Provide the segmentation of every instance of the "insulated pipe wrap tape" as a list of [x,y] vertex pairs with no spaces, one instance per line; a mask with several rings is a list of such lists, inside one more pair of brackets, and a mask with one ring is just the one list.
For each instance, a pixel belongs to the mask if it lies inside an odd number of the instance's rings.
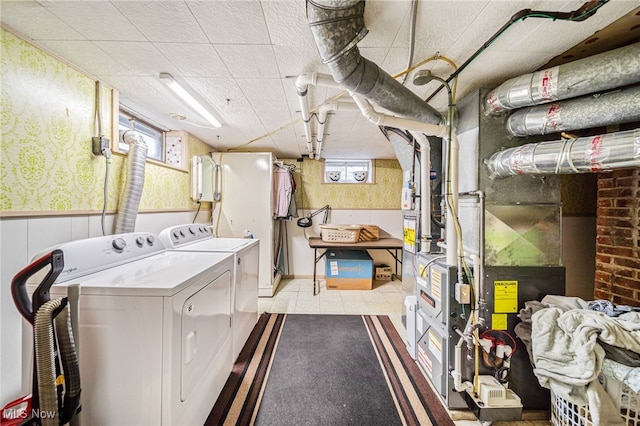
[[558,66],[516,77],[505,82],[490,92],[485,101],[485,112],[492,114],[500,113],[508,110],[577,97],[635,84],[640,82],[640,43],[636,43]]
[[508,118],[507,129],[515,136],[540,135],[572,130],[598,127],[616,124],[640,121],[640,84],[598,95],[590,95],[579,98],[517,110]]
[[487,167],[492,178],[503,177],[525,174],[541,175],[546,174],[557,174],[588,173],[606,171],[615,169],[640,167],[640,129],[568,140],[540,142],[507,149],[493,154],[487,162]]

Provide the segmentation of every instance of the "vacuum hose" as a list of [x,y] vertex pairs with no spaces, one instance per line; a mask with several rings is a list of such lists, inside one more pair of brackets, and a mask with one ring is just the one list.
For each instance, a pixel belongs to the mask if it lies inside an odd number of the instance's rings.
[[[68,423],[75,414],[79,405],[80,395],[80,381],[79,366],[69,314],[69,308],[66,297],[45,302],[37,311],[34,323],[35,352],[39,401],[40,419],[43,426],[64,424]],[[56,335],[58,339],[60,359],[64,375],[65,390],[61,411],[58,413],[58,404],[55,339]],[[54,330],[54,317],[55,319],[55,333]]]
[[62,306],[62,299],[55,299],[44,303],[36,313],[35,317],[34,326],[36,369],[38,387],[40,418],[41,426],[58,426],[60,422],[57,414],[58,406],[56,383],[56,374],[54,344],[54,332],[52,319],[55,311]]
[[61,423],[66,424],[73,418],[80,403],[80,394],[81,390],[80,381],[79,362],[78,357],[69,308],[69,304],[55,318],[56,335],[58,339],[60,355],[60,359],[65,377],[65,391],[62,410],[59,414]]

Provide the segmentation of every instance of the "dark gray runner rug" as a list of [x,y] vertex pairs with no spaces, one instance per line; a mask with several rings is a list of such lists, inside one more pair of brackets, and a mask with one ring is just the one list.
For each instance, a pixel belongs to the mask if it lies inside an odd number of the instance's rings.
[[348,315],[263,314],[242,351],[227,382],[207,420],[206,425],[428,425],[445,426],[454,424],[447,412],[406,350],[403,342],[387,316]]

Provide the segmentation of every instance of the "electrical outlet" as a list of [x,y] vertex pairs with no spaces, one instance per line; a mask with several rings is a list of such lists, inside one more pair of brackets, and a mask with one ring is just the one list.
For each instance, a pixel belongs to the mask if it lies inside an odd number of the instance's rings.
[[104,155],[104,151],[108,149],[109,149],[110,143],[109,139],[108,139],[104,137],[92,137],[92,151],[94,155]]

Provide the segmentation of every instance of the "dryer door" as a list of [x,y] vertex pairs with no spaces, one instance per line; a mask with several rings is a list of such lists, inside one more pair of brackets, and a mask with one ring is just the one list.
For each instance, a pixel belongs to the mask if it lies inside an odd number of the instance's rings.
[[232,367],[231,312],[231,291],[232,275],[228,270],[186,299],[182,307],[181,322],[182,359],[181,366],[181,401],[186,401],[194,389],[205,386],[198,391],[206,391],[211,395],[218,395]]

